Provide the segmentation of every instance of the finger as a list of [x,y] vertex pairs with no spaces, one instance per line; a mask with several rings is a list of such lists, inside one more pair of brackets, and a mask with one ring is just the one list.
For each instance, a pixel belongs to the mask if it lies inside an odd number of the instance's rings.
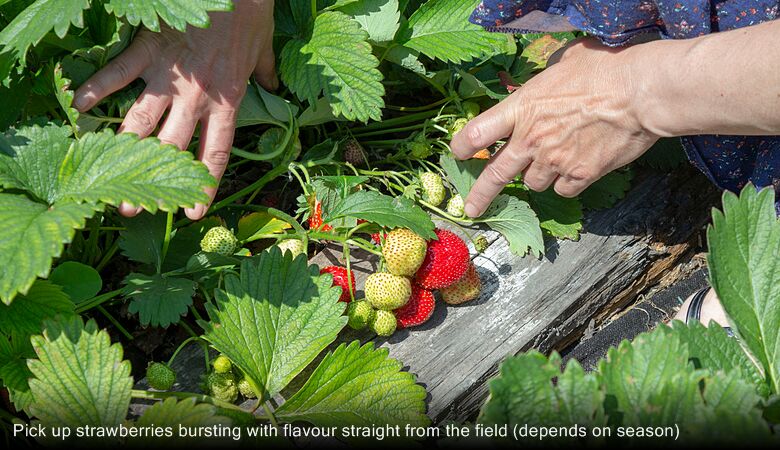
[[558,173],[548,166],[538,162],[539,161],[534,161],[527,167],[523,173],[523,182],[532,190],[538,192],[543,192],[555,181],[558,176]]
[[158,134],[160,141],[167,144],[172,144],[182,150],[186,150],[190,142],[200,117],[196,112],[200,109],[191,101],[183,99],[178,100],[174,99],[167,117]]
[[144,209],[140,207],[136,208],[125,202],[122,202],[118,208],[119,214],[125,217],[133,217],[139,214]]
[[493,144],[500,139],[505,138],[511,135],[515,124],[512,106],[514,102],[510,99],[494,106],[468,122],[465,127],[452,138],[450,145],[455,156],[461,159],[467,159],[479,151]]
[[[227,166],[234,136],[236,113],[233,108],[222,107],[212,112],[203,122],[201,136],[201,142],[199,154],[199,158],[207,167],[211,175],[219,182],[224,173]],[[217,187],[210,187],[205,190],[209,197],[209,205],[198,204],[193,208],[184,210],[187,217],[193,220],[198,220],[205,215],[217,192]]]
[[254,71],[254,76],[257,82],[265,89],[271,91],[278,89],[279,83],[275,68],[275,57],[272,48],[270,48],[263,52]]
[[119,128],[119,132],[125,132],[134,133],[143,138],[149,136],[154,130],[168,106],[170,105],[170,95],[156,92],[147,87],[141,94],[128,112]]
[[139,77],[151,62],[151,55],[146,44],[143,39],[136,39],[127,49],[91,77],[75,92],[73,105],[78,111],[83,112],[92,108],[101,100],[111,94],[123,88]]
[[465,213],[472,218],[481,216],[493,200],[507,184],[513,181],[514,177],[526,168],[531,162],[531,157],[524,149],[519,147],[516,141],[511,140],[489,161],[473,186],[466,199],[464,209]]
[[571,198],[575,197],[584,191],[593,182],[589,180],[569,178],[570,177],[561,176],[554,182],[554,191],[563,197]]

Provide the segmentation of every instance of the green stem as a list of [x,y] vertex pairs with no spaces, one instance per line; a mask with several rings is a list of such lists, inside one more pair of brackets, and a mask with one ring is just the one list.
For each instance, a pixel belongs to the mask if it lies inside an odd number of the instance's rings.
[[95,308],[100,312],[130,341],[134,340],[134,338],[115,318],[102,306],[99,305]]
[[165,234],[163,244],[160,262],[160,266],[158,266],[158,275],[160,272],[162,267],[162,263],[165,259],[168,251],[171,239],[172,228],[173,222],[173,213],[169,211],[167,214]]
[[193,337],[199,338],[199,334],[195,333],[193,329],[182,319],[181,321],[180,319],[179,325],[181,326]]
[[116,240],[106,252],[101,260],[95,268],[99,273],[109,263],[118,249],[119,240]]
[[278,422],[277,421],[267,402],[263,402],[262,405],[267,417],[273,426],[277,429],[279,428]]
[[157,392],[133,389],[131,392],[131,397],[136,399],[157,400],[164,400],[168,398],[185,399],[194,398],[201,403],[208,403],[218,407],[246,412],[245,410],[237,405],[228,402],[222,401],[210,396],[203,394],[169,391],[161,392]]
[[81,303],[75,308],[75,313],[80,314],[91,309],[99,306],[106,302],[111,300],[122,293],[123,289],[118,289],[100,295],[87,300]]
[[411,107],[387,105],[385,106],[387,109],[408,112],[426,111],[446,103],[455,99],[457,97],[451,96],[439,100],[430,104],[421,106]]
[[[201,341],[201,338],[196,336],[191,336],[182,342],[177,348],[174,352],[169,360],[168,359],[167,365],[170,367],[175,359],[176,357],[183,348],[189,343],[196,340]],[[202,343],[203,346],[206,343]]]
[[351,128],[352,133],[357,133],[382,129],[393,128],[402,125],[434,117],[438,115],[438,110],[431,110],[412,114],[408,114],[379,122],[375,122],[361,127]]
[[412,125],[382,130],[372,131],[360,133],[353,134],[353,137],[358,138],[364,137],[381,135],[400,132],[416,130],[417,129],[424,128],[426,124],[416,124]]

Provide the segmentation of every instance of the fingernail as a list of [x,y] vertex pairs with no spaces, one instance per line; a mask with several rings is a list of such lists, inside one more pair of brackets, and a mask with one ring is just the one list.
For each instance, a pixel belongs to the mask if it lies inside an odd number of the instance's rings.
[[72,105],[74,108],[80,112],[83,112],[83,109],[86,104],[86,99],[80,96],[74,98]]
[[467,216],[474,218],[481,216],[481,212],[477,206],[471,203],[466,203],[464,207],[464,211]]

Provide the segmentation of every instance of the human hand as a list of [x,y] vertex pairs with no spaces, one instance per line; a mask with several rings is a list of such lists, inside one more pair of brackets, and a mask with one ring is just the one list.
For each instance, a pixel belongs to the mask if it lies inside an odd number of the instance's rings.
[[638,158],[659,138],[643,128],[639,116],[641,106],[635,103],[637,90],[643,88],[633,71],[631,61],[622,50],[604,47],[594,40],[587,39],[576,42],[562,52],[558,62],[533,78],[503,101],[472,120],[451,140],[451,149],[457,158],[466,159],[499,140],[508,137],[506,144],[489,162],[466,198],[465,211],[469,217],[479,217],[505,186],[519,174],[530,189],[541,192],[553,185],[556,192],[565,197],[574,197],[602,176]]
[[[154,131],[166,110],[168,114],[157,135],[161,141],[186,150],[199,121],[201,126],[198,156],[217,180],[221,178],[227,165],[233,140],[237,112],[247,87],[247,81],[253,72],[258,82],[270,91],[279,86],[274,67],[275,62],[272,45],[273,31],[273,0],[241,0],[234,3],[234,12],[211,13],[211,27],[204,29],[189,27],[185,34],[165,27],[160,33],[141,30],[127,49],[83,84],[75,93],[74,106],[81,112],[89,110],[105,97],[121,89],[137,78],[142,78],[146,83],[146,87],[126,115],[118,131],[135,133],[142,138],[148,136]],[[208,205],[198,205],[184,212],[192,220],[202,219],[208,209]],[[132,217],[142,210],[123,203],[118,210],[123,215]],[[216,193],[216,188],[210,188],[206,191],[212,201]]]

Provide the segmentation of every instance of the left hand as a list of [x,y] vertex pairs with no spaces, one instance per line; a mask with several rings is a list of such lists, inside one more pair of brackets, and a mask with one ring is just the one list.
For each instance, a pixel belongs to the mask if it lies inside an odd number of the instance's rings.
[[501,102],[469,122],[451,141],[451,148],[456,157],[464,159],[504,138],[509,138],[499,153],[492,157],[466,198],[465,211],[469,217],[481,216],[502,189],[519,174],[530,189],[542,192],[552,185],[557,193],[565,197],[574,197],[602,176],[638,158],[657,140],[657,136],[642,127],[639,115],[644,107],[636,101],[643,82],[634,72],[631,58],[635,52],[630,56],[624,50],[605,47],[590,38],[574,42],[563,51],[559,61],[536,76]]

